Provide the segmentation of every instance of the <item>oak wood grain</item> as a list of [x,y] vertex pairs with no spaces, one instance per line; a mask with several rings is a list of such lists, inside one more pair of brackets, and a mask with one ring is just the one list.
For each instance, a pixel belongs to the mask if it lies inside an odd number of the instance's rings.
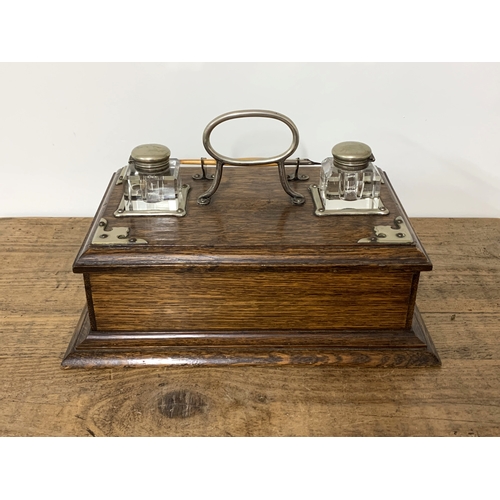
[[[192,187],[187,200],[187,215],[183,217],[113,217],[123,193],[123,186],[115,184],[118,172],[112,179],[74,264],[74,272],[87,272],[113,268],[180,266],[191,264],[222,265],[308,265],[346,267],[371,267],[390,266],[412,271],[428,271],[433,267],[387,178],[380,193],[385,205],[390,211],[390,215],[316,217],[307,182],[294,183],[294,188],[306,197],[306,204],[299,206],[292,205],[282,188],[276,170],[272,167],[241,168],[234,167],[226,169],[219,188],[211,203],[206,206],[197,205],[196,198],[206,190],[206,183],[189,179],[197,169],[186,168],[183,174]],[[392,245],[379,242],[372,244],[358,244],[359,239],[373,237],[375,225],[392,226],[397,215],[403,217],[415,242],[411,245]],[[109,228],[127,226],[130,230],[129,235],[146,240],[147,245],[92,245],[92,237],[101,218],[106,218]],[[310,177],[319,179],[319,168],[307,166]]]
[[[367,215],[318,218],[310,211],[297,211],[298,207],[283,203],[283,194],[272,169],[232,168],[225,173],[216,212],[196,205],[196,197],[191,199],[191,210],[186,218],[164,217],[115,218],[114,213],[124,188],[112,179],[73,267],[78,273],[83,270],[87,302],[89,333],[93,336],[92,353],[84,352],[89,343],[79,340],[87,326],[78,327],[71,343],[79,352],[69,351],[63,362],[64,367],[86,366],[93,367],[111,364],[178,364],[186,360],[190,365],[231,363],[294,362],[300,363],[317,355],[334,364],[361,364],[365,366],[430,366],[440,363],[422,319],[414,314],[419,271],[431,269],[431,264],[386,176],[382,194],[385,204],[392,212],[392,218]],[[387,349],[371,351],[369,341],[358,345],[359,352],[348,356],[342,343],[335,347],[334,335],[322,335],[332,349],[320,353],[276,352],[288,344],[287,332],[295,332],[307,339],[322,331],[339,332],[353,337],[348,343],[357,344],[359,332],[376,331],[393,330],[393,341]],[[391,226],[396,216],[406,218],[407,231],[413,236],[412,244],[394,245],[384,239],[366,244],[358,241],[373,233],[377,220]],[[98,225],[106,224],[109,229],[125,224],[130,236],[145,235],[142,245],[100,245],[92,237]],[[132,333],[146,337],[145,352],[129,350],[127,358],[119,346],[104,341],[103,332]],[[397,339],[419,331],[425,350],[402,351]],[[211,336],[211,350],[207,351],[199,343],[198,358],[194,355],[191,332]],[[178,353],[174,355],[171,347],[159,353],[165,334],[177,336]],[[266,332],[267,353],[260,353],[260,345],[251,343],[259,332]],[[232,351],[227,349],[226,338],[219,333],[240,332],[232,338],[240,346]],[[292,223],[281,228],[284,209]],[[148,353],[150,340],[156,342],[157,354]],[[102,346],[103,364],[98,361],[99,340]],[[319,177],[318,168],[308,170],[312,176]],[[220,354],[214,355],[214,347],[220,347]],[[195,171],[187,168],[182,175]]]
[[409,273],[384,271],[360,272],[333,272],[327,269],[320,271],[300,268],[287,270],[268,268],[245,271],[238,268],[221,270],[215,266],[209,270],[195,268],[170,270],[144,269],[118,273],[90,273],[90,278],[97,330],[118,331],[122,330],[139,331],[166,330],[170,331],[251,330],[309,330],[346,328],[355,329],[403,329],[406,325],[410,299],[412,295],[413,274]]
[[60,363],[85,302],[83,278],[71,272],[71,267],[91,220],[74,218],[28,218],[24,219],[0,219],[2,271],[0,275],[0,434],[4,436],[396,436],[500,436],[500,221],[496,219],[412,219],[412,223],[434,264],[433,273],[421,273],[417,303],[443,362],[440,369],[374,369],[338,368],[334,366],[181,368],[106,369],[98,371],[61,370]]
[[288,330],[256,331],[173,332],[146,332],[140,331],[120,332],[91,331],[88,311],[84,309],[62,363],[63,368],[91,368],[165,366],[243,366],[260,364],[269,366],[293,364],[300,365],[316,365],[329,364],[341,366],[382,367],[438,367],[441,362],[419,312],[416,308],[412,328],[408,330],[358,330],[292,331]]

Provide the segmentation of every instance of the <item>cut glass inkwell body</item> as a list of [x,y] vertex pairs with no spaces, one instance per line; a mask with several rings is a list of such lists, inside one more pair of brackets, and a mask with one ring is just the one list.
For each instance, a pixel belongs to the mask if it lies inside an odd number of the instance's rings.
[[157,144],[147,144],[138,146],[132,151],[128,165],[122,175],[123,191],[123,198],[114,216],[165,215],[182,216],[186,214],[185,208],[187,192],[190,186],[182,184],[179,159],[170,157],[170,150],[165,146]]
[[378,169],[373,163],[375,159],[369,146],[361,142],[347,141],[338,144],[332,148],[332,156],[325,159],[321,165],[319,186],[311,186],[316,208],[316,215],[369,214],[387,215],[389,212],[382,202],[380,195],[382,178]]

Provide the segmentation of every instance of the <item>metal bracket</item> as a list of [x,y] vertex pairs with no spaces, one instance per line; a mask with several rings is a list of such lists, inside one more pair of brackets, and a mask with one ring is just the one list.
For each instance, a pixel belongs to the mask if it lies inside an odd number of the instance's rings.
[[344,202],[345,206],[335,209],[326,209],[323,203],[318,185],[314,184],[308,187],[314,203],[315,209],[314,214],[318,216],[341,215],[388,215],[389,211],[383,204],[382,200],[379,197],[378,204],[373,208],[359,208],[349,207],[349,202]]
[[[320,163],[312,161],[308,159],[302,159],[299,157],[293,160],[295,167],[294,173],[287,176],[288,181],[305,181],[309,180],[309,176],[304,174],[299,174],[299,169],[301,165],[319,165]],[[292,161],[286,159],[285,164],[286,165],[292,164]]]
[[[299,174],[299,167],[305,165],[309,166],[316,165],[320,165],[321,163],[313,161],[307,158],[303,159],[299,157],[292,160],[289,159],[284,162],[285,166],[289,166],[291,165],[295,166],[294,173],[287,175],[288,181],[305,181],[309,180],[309,176],[304,174]],[[216,162],[213,160],[208,160],[204,157],[200,157],[200,164],[202,173],[197,173],[192,175],[193,180],[214,180],[214,174],[208,174],[206,171],[206,166]],[[181,160],[181,165],[184,161],[190,164],[195,160]]]
[[179,199],[178,208],[175,210],[162,209],[136,210],[134,211],[128,208],[127,208],[129,204],[123,194],[118,207],[114,214],[115,217],[145,216],[171,216],[182,217],[187,214],[186,207],[188,193],[190,189],[190,185],[184,183],[181,187],[181,193],[182,195]]
[[396,244],[413,244],[414,241],[402,217],[398,216],[394,221],[395,228],[388,226],[375,226],[374,228],[375,236],[368,238],[359,239],[358,243],[373,243]]
[[213,180],[214,178],[214,174],[207,174],[206,170],[205,169],[205,162],[207,159],[201,156],[200,161],[200,165],[202,170],[202,174],[195,174],[191,177],[195,180]]
[[129,237],[129,233],[130,229],[127,227],[115,227],[107,229],[108,222],[106,218],[101,218],[92,240],[92,244],[97,245],[122,245],[145,244],[149,243],[146,240],[137,238]]
[[121,169],[115,185],[119,185],[122,184],[127,172],[127,170],[129,167],[129,165],[126,165]]

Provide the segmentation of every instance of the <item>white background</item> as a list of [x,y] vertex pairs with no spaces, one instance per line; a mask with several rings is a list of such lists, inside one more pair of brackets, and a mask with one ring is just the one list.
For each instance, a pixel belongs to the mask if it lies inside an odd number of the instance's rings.
[[[0,65],[0,161],[3,181],[0,216],[90,216],[94,214],[112,173],[125,164],[132,149],[139,144],[155,142],[168,145],[174,157],[187,158],[206,156],[201,140],[202,132],[210,120],[223,113],[237,109],[260,108],[274,110],[289,116],[299,128],[301,139],[296,155],[319,161],[330,155],[332,145],[345,140],[358,140],[370,145],[380,167],[387,172],[409,215],[431,217],[500,217],[499,133],[500,129],[500,63],[254,63],[5,63]],[[290,141],[290,133],[286,126],[274,120],[248,119],[227,122],[214,130],[211,142],[220,153],[235,157],[273,155],[285,151]]]

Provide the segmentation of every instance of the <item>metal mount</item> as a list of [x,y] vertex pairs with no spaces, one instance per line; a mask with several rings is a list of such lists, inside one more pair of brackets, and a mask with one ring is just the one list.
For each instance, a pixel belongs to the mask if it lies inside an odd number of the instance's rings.
[[135,211],[128,209],[128,204],[123,194],[117,210],[113,213],[115,217],[136,216],[150,216],[154,215],[159,216],[169,215],[171,216],[182,217],[186,215],[186,208],[187,196],[190,189],[190,185],[184,183],[181,187],[181,195],[178,199],[178,208],[175,210],[162,209],[140,210],[135,210]]
[[202,170],[202,174],[195,174],[191,177],[195,180],[213,180],[215,176],[213,175],[215,174],[207,174],[206,170],[205,169],[205,162],[207,159],[201,156],[200,161],[200,165]]
[[[199,205],[206,205],[210,203],[212,197],[217,190],[221,181],[223,165],[250,166],[265,165],[271,163],[277,163],[279,172],[280,181],[284,190],[291,198],[293,204],[297,205],[301,205],[305,203],[305,197],[301,194],[293,190],[288,183],[288,179],[285,169],[285,161],[297,149],[299,140],[299,134],[297,128],[291,119],[277,112],[266,110],[244,110],[231,112],[218,116],[208,124],[203,133],[203,143],[206,150],[212,158],[216,159],[216,168],[212,184],[207,191],[200,196],[197,201]],[[240,160],[224,156],[214,150],[210,142],[210,134],[216,126],[226,121],[239,118],[247,118],[249,117],[259,117],[276,119],[286,124],[290,129],[292,133],[292,142],[288,149],[283,153],[273,157],[250,160]]]
[[147,244],[147,240],[131,237],[129,238],[130,229],[127,227],[115,227],[107,229],[108,222],[106,218],[101,218],[98,225],[92,240],[92,245],[124,245]]
[[[288,159],[284,162],[286,166],[295,166],[294,173],[287,175],[287,181],[305,181],[309,180],[309,176],[304,174],[299,174],[299,170],[300,166],[306,166],[319,165],[322,163],[313,161],[307,158],[301,158],[299,157],[292,160]],[[215,160],[207,160],[207,158],[201,157],[199,162],[202,172],[191,175],[194,180],[214,180],[214,174],[208,174],[206,170],[206,166],[216,164]],[[184,162],[191,164],[195,160],[181,160],[181,164]]]
[[308,188],[311,193],[315,208],[315,215],[319,216],[338,215],[388,215],[389,211],[383,204],[382,200],[378,197],[376,205],[372,208],[352,208],[347,205],[351,202],[344,202],[346,206],[336,209],[326,209],[322,200],[319,188],[315,183]]
[[[306,159],[304,160],[299,157],[292,161],[295,166],[294,173],[287,176],[287,181],[305,181],[309,180],[309,176],[304,174],[299,174],[299,169],[301,165],[318,165],[321,163],[315,162],[310,161],[312,160]],[[293,164],[291,160],[285,161],[285,165]]]
[[115,185],[119,185],[123,184],[123,181],[125,178],[130,165],[131,164],[128,164],[124,166],[120,171],[117,179]]
[[394,221],[395,228],[390,226],[375,226],[374,229],[375,236],[358,240],[358,243],[372,243],[395,244],[414,244],[414,241],[406,224],[401,216],[397,216]]

